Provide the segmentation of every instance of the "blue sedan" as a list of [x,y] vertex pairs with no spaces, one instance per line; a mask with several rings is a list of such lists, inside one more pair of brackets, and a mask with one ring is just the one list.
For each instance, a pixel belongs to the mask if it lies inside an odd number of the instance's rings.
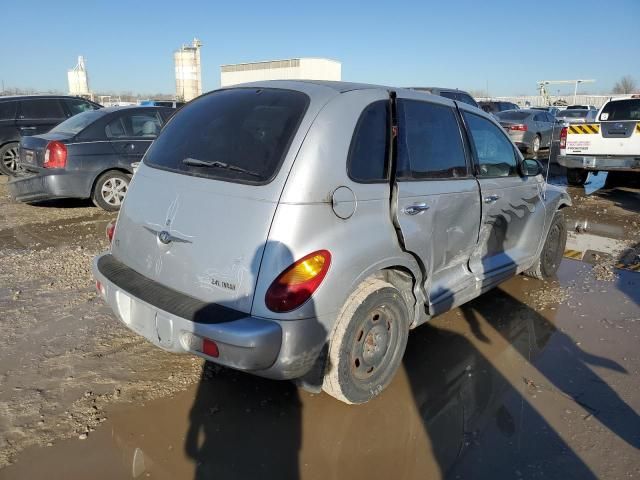
[[84,112],[68,119],[45,134],[22,138],[20,143],[18,164],[25,173],[9,182],[9,192],[17,201],[30,202],[59,198],[91,198],[96,206],[108,211],[115,211],[119,209],[125,196],[133,171],[132,165],[139,162],[166,122],[176,110],[172,108],[135,106],[131,107],[116,107]]

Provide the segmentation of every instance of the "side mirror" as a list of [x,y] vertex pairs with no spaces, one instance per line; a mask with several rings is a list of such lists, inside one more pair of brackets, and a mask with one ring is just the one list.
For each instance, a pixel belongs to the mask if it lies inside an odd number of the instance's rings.
[[527,177],[536,176],[543,173],[543,168],[540,162],[535,159],[527,158],[520,163],[520,167],[522,175]]

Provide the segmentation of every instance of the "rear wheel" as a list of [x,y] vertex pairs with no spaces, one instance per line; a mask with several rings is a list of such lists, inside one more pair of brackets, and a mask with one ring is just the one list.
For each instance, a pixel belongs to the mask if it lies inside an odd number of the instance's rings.
[[531,153],[537,154],[539,152],[541,145],[541,138],[539,134],[536,134],[532,143],[531,149]]
[[392,380],[402,361],[408,338],[409,315],[407,307],[400,293],[393,285],[378,279],[371,279],[363,283],[348,299],[339,315],[330,340],[328,370],[325,374],[323,385],[323,391],[348,404],[355,404],[367,402],[382,392]]
[[561,262],[565,250],[567,238],[567,229],[563,213],[558,210],[555,215],[546,238],[543,248],[540,255],[532,267],[524,272],[525,275],[542,280],[547,280],[554,276]]
[[575,186],[580,186],[584,185],[588,176],[588,172],[585,170],[577,168],[568,168],[566,173],[568,184]]
[[15,176],[18,170],[18,151],[19,143],[10,143],[0,148],[0,172],[6,175],[11,176]]
[[96,181],[92,195],[92,199],[95,205],[107,211],[115,211],[119,210],[124,200],[130,179],[129,176],[119,171],[114,170],[103,173]]

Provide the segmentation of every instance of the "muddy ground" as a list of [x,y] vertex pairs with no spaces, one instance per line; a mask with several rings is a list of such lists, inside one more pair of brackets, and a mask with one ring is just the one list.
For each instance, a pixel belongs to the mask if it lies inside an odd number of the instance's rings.
[[14,203],[6,195],[5,177],[0,177],[0,474],[3,478],[98,479],[131,478],[372,478],[638,478],[640,474],[640,394],[637,387],[640,370],[640,271],[633,270],[640,262],[640,184],[612,182],[591,197],[570,187],[575,206],[566,213],[572,231],[568,246],[572,256],[563,261],[556,282],[546,283],[518,276],[471,303],[433,320],[412,333],[401,373],[381,397],[364,406],[348,407],[323,394],[311,395],[286,382],[269,381],[203,363],[191,357],[171,355],[158,350],[120,326],[94,292],[90,271],[91,257],[106,247],[104,229],[114,215],[103,213],[89,203],[64,201],[32,206]]

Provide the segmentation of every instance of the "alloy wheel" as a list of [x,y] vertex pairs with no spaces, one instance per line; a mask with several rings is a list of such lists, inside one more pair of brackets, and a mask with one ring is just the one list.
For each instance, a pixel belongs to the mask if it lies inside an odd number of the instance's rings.
[[121,205],[126,193],[128,185],[126,181],[116,177],[107,179],[103,184],[101,190],[101,194],[104,201],[110,205],[115,206],[119,206]]

